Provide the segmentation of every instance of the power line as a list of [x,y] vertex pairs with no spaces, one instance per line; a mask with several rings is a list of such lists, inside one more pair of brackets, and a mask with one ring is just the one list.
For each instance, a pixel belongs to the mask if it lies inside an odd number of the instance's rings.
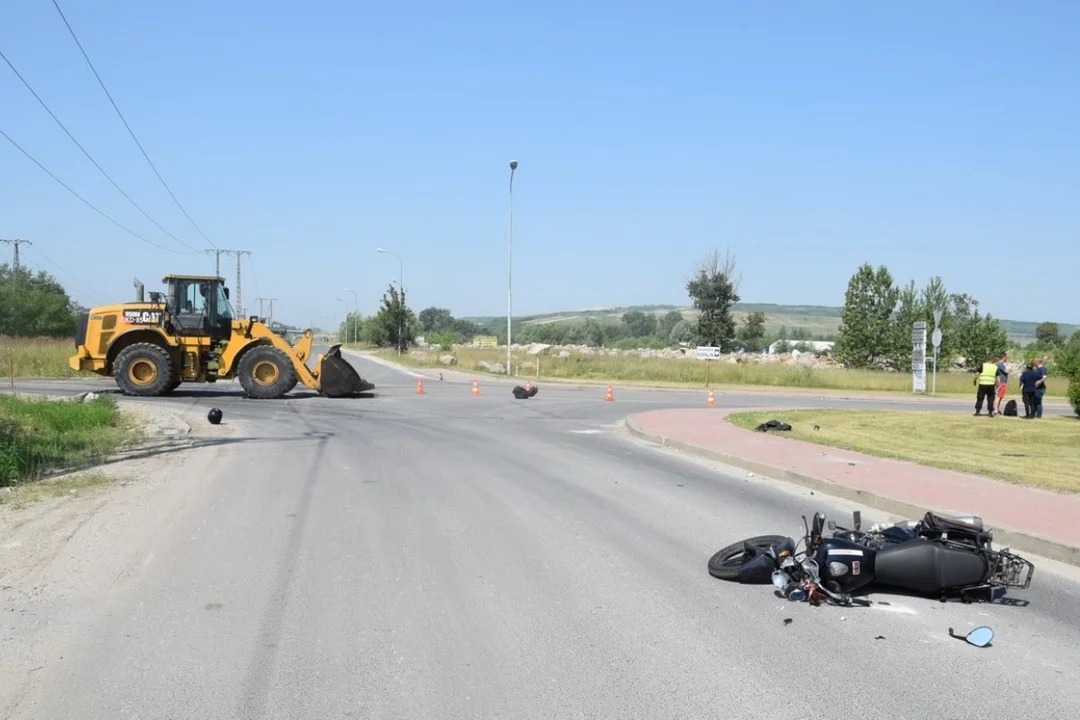
[[190,254],[159,245],[121,224],[92,204],[60,179],[17,143],[0,128],[0,134],[18,150],[63,187],[89,207],[100,215],[114,224],[121,229],[147,244],[162,250],[179,254]]
[[98,290],[91,287],[77,278],[75,275],[55,261],[38,246],[34,245],[33,248],[36,253],[40,255],[57,269],[72,280],[76,284],[80,286],[85,290],[89,291],[92,295],[100,299],[105,296]]
[[122,122],[157,177],[174,201],[177,206],[202,237],[213,247],[217,247],[206,235],[195,222],[187,211],[179,201],[151,160],[110,94],[107,88],[56,0],[51,0],[83,56]]
[[15,67],[4,53],[0,50],[0,58],[4,61],[51,117],[90,161],[101,173],[131,204],[164,233],[177,242],[190,249],[197,252],[198,250],[180,239],[168,231],[131,198],[99,164],[64,125],[28,82]]

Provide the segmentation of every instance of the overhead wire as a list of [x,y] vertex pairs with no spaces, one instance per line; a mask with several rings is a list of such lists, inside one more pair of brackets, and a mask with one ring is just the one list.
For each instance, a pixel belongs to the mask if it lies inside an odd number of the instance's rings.
[[0,128],[0,135],[59,184],[97,213],[121,229],[147,244],[165,251],[185,255],[190,253],[159,245],[123,225],[87,200],[58,177],[47,168]]
[[70,271],[59,264],[43,251],[35,243],[28,246],[35,254],[39,255],[47,261],[63,274],[78,285],[84,290],[88,291],[92,296],[100,299],[106,296],[96,289],[83,282]]
[[174,202],[196,230],[213,248],[219,247],[211,241],[194,220],[175,195],[156,167],[126,120],[81,43],[77,35],[56,0],[51,0],[53,4],[98,82],[117,114],[140,151],[163,186],[172,198]]
[[188,249],[198,252],[199,250],[180,239],[167,230],[129,196],[89,153],[60,120],[19,71],[1,49],[0,56],[18,78],[63,131],[110,183],[138,210],[152,223],[168,236]]

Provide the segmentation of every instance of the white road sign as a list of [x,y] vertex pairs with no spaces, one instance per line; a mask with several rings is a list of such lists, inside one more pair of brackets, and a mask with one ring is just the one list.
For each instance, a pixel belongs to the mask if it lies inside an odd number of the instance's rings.
[[696,347],[696,355],[697,359],[713,360],[721,357],[722,353],[720,348],[717,347],[701,346]]
[[912,369],[913,392],[926,392],[926,356],[927,324],[924,320],[913,323],[912,340],[913,344]]

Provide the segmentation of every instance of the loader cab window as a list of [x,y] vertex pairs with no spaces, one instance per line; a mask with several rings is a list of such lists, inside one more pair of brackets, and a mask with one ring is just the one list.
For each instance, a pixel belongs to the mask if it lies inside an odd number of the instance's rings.
[[218,338],[228,336],[231,325],[231,313],[226,295],[220,283],[197,279],[174,279],[170,300],[172,307],[172,321],[178,333],[182,335]]
[[224,285],[216,284],[216,314],[219,319],[223,321],[231,321],[233,317],[229,296],[229,291]]

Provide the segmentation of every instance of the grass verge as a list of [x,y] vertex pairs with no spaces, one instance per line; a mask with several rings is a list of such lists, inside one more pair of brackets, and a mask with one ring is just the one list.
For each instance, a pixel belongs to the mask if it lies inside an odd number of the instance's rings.
[[39,479],[48,471],[78,466],[106,457],[135,435],[135,424],[121,413],[113,395],[101,395],[91,402],[53,401],[42,399],[29,399],[11,395],[0,395],[0,487],[19,485]]
[[[677,359],[598,355],[575,353],[565,359],[550,355],[531,356],[522,352],[513,354],[515,369],[524,378],[593,382],[613,382],[664,387],[706,387],[706,362],[693,359]],[[792,390],[820,390],[858,392],[911,394],[911,374],[857,370],[812,368],[807,366],[772,363],[731,363],[726,361],[711,362],[708,381],[711,387],[734,386],[751,386]],[[481,373],[480,362],[506,364],[505,348],[463,348],[452,353],[457,359],[457,365],[447,367],[438,362],[441,352],[413,353],[398,356],[393,349],[381,349],[375,352],[377,356],[412,367],[435,367]],[[938,373],[937,395],[968,396],[974,403],[975,393],[971,373]],[[1068,379],[1052,377],[1047,397],[1051,399],[1065,398],[1068,388]],[[1020,400],[1017,383],[1011,382],[1008,397]],[[537,357],[541,365],[537,378]]]
[[727,417],[734,425],[751,430],[759,424],[775,417],[792,425],[792,431],[775,435],[887,458],[911,461],[929,466],[981,475],[1020,485],[1080,494],[1080,421],[1072,417],[1048,416],[1036,421],[1000,416],[993,417],[915,411],[858,411],[823,409],[819,410],[775,410],[733,413]]
[[73,340],[49,338],[15,338],[7,336],[0,336],[0,372],[4,373],[0,381],[11,376],[48,378],[61,377],[76,377],[91,376],[91,373],[78,373],[68,366],[68,358],[74,354]]

